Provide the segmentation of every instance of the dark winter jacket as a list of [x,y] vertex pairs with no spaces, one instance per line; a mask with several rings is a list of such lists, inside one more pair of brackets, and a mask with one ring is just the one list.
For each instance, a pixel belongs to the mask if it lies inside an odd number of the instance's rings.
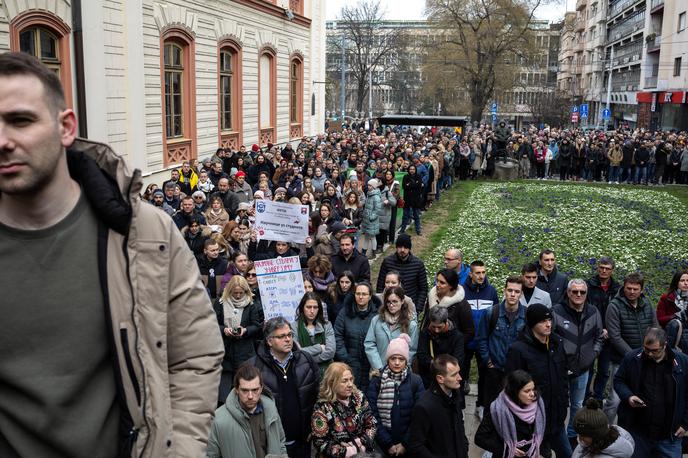
[[[638,395],[641,391],[643,364],[657,364],[643,357],[643,347],[632,350],[624,356],[614,377],[614,388],[620,399],[618,414],[619,425],[634,434],[643,433],[641,425],[648,423],[641,418],[646,414],[646,409],[631,407],[628,402],[629,396]],[[672,375],[674,392],[668,395],[674,400],[673,404],[671,436],[680,427],[688,431],[688,356],[680,352],[667,348],[666,356],[672,363]]]
[[440,299],[437,297],[436,287],[433,287],[428,294],[428,299],[425,305],[422,328],[427,328],[430,317],[429,311],[431,307],[441,306],[447,309],[449,319],[461,333],[463,338],[465,347],[467,347],[468,343],[474,338],[476,331],[473,321],[469,305],[465,299],[465,293],[463,287],[459,286],[453,295],[446,295]]
[[206,220],[204,215],[200,212],[194,210],[190,213],[186,213],[179,209],[172,217],[177,227],[181,229],[189,225],[193,217],[202,225],[206,225]]
[[518,338],[526,326],[526,322],[525,318],[526,306],[519,304],[518,314],[512,323],[507,317],[504,301],[502,303],[494,305],[500,309],[495,323],[492,318],[494,313],[493,308],[488,309],[481,320],[477,329],[477,334],[476,339],[481,358],[486,364],[489,360],[498,369],[503,371],[506,364],[507,354],[510,347]]
[[609,286],[606,292],[602,289],[599,277],[597,275],[587,280],[588,291],[587,298],[588,302],[596,307],[600,313],[603,321],[603,325],[606,329],[606,312],[610,300],[617,295],[620,285],[612,276],[609,281]]
[[428,284],[427,273],[425,265],[421,259],[410,253],[404,261],[395,253],[383,259],[377,280],[376,292],[381,293],[384,289],[385,278],[388,272],[397,270],[400,274],[400,281],[406,295],[412,298],[418,313],[423,309],[427,298],[428,288]]
[[623,155],[621,163],[621,166],[625,168],[631,167],[634,157],[635,149],[634,144],[630,141],[626,141],[622,146],[622,151]]
[[256,301],[242,309],[241,326],[247,329],[241,337],[226,336],[224,332],[225,324],[225,320],[223,306],[221,299],[214,300],[213,306],[217,319],[221,335],[224,343],[225,353],[222,365],[224,371],[236,371],[242,363],[255,356],[255,351],[256,341],[260,339],[262,334],[261,324],[263,315],[261,312],[262,307],[260,303]]
[[570,167],[574,149],[572,144],[568,141],[565,143],[562,142],[559,148],[559,153],[558,157],[559,165],[565,167]]
[[655,312],[648,299],[642,293],[638,300],[638,304],[635,308],[630,305],[624,294],[624,289],[620,288],[616,296],[610,301],[606,315],[606,324],[609,336],[609,341],[613,350],[611,354],[611,360],[618,364],[624,356],[633,349],[642,346],[645,331],[652,326],[657,326],[657,320]]
[[351,257],[347,260],[340,251],[335,254],[331,257],[332,271],[336,278],[342,273],[347,270],[352,272],[356,281],[356,282],[365,281],[370,281],[370,265],[367,257],[363,256],[354,248]]
[[[298,388],[298,403],[300,409],[298,413],[290,413],[289,420],[302,422],[301,431],[305,434],[301,439],[306,440],[310,427],[310,423],[315,403],[318,395],[320,379],[320,372],[318,366],[310,355],[293,347],[293,358],[288,368],[287,377],[295,377]],[[275,403],[282,419],[286,417],[283,408],[284,400],[280,398],[279,380],[285,376],[276,364],[272,355],[266,343],[260,343],[257,348],[255,356],[248,361],[261,371],[264,386],[269,388],[275,399]]]
[[409,456],[420,458],[467,458],[469,445],[465,433],[462,407],[463,403],[463,396],[460,391],[454,391],[450,398],[438,384],[434,383],[430,389],[426,390],[414,407],[410,424],[408,451]]
[[[486,311],[490,309],[494,305],[499,303],[499,299],[495,288],[489,282],[486,276],[482,284],[475,284],[469,276],[464,285],[465,298],[470,306],[474,327],[477,331],[480,322]],[[473,349],[477,349],[477,345],[474,338],[469,343],[469,348]]]
[[411,416],[413,408],[425,391],[421,378],[409,370],[408,375],[395,390],[394,402],[391,414],[391,428],[384,427],[380,416],[377,404],[381,386],[381,376],[374,376],[370,381],[367,392],[367,397],[372,411],[377,421],[377,431],[376,440],[385,453],[393,445],[400,443],[406,448],[408,448],[409,428],[411,421]]
[[569,390],[566,357],[561,339],[555,334],[551,334],[548,345],[542,343],[534,337],[532,330],[526,327],[519,338],[510,348],[507,357],[505,372],[508,373],[521,368],[532,375],[539,394],[542,398],[545,405],[546,417],[546,434],[562,429],[568,412],[569,398]]
[[603,343],[602,333],[603,327],[602,319],[597,308],[588,303],[586,303],[580,315],[567,304],[561,303],[552,307],[553,323],[553,330],[562,340],[567,359],[568,370],[575,376],[581,375],[590,369],[602,349]]
[[425,204],[423,197],[424,193],[423,194],[424,185],[421,177],[417,172],[414,175],[408,174],[403,177],[402,182],[403,196],[405,204],[405,207],[412,208],[424,208]]
[[[485,407],[483,411],[483,417],[475,434],[474,441],[477,446],[487,451],[492,453],[494,457],[504,457],[504,451],[505,443],[495,427],[492,419],[490,407]],[[522,420],[518,416],[513,415],[516,431],[516,436],[517,442],[522,441],[529,441],[533,439],[535,427],[535,423],[529,424]]]
[[228,268],[228,260],[223,256],[219,256],[215,259],[209,259],[204,253],[197,258],[197,260],[202,280],[205,285],[209,295],[212,299],[222,295],[222,289],[218,286]]
[[568,284],[568,277],[564,274],[558,271],[556,266],[553,271],[549,276],[545,276],[541,268],[538,268],[538,279],[536,285],[539,288],[549,293],[552,304],[557,304],[563,300]]
[[338,315],[334,326],[335,330],[336,348],[335,359],[348,364],[352,368],[356,386],[365,392],[369,381],[370,366],[365,352],[364,343],[372,318],[376,316],[381,303],[377,297],[373,296],[368,305],[368,309],[364,311],[359,311],[354,299],[354,295],[347,295],[342,310]]
[[434,335],[430,333],[426,326],[420,333],[416,358],[418,366],[418,371],[423,380],[425,387],[430,387],[434,379],[431,366],[434,357],[441,354],[448,354],[455,357],[459,362],[461,367],[463,367],[464,353],[464,341],[462,333],[456,328],[453,322],[449,319],[447,332]]

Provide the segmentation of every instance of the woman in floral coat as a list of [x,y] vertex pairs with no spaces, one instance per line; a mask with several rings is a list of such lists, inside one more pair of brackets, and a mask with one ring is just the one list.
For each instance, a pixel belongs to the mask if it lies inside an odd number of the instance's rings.
[[325,372],[320,388],[319,397],[314,409],[311,422],[311,439],[318,457],[349,458],[361,453],[374,451],[374,439],[377,431],[375,418],[363,393],[356,388],[352,371],[346,363],[336,362],[330,365]]

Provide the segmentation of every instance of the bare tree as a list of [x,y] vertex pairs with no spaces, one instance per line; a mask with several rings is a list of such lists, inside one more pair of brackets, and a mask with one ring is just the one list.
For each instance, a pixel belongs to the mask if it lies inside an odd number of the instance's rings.
[[336,27],[341,28],[344,40],[334,40],[332,44],[335,52],[341,53],[341,46],[344,45],[347,63],[347,69],[356,87],[356,111],[363,111],[369,89],[369,71],[384,72],[393,69],[398,55],[403,49],[403,35],[400,28],[380,27],[380,23],[384,18],[385,12],[380,5],[380,0],[360,0],[356,6],[346,6],[342,9]]
[[456,75],[455,84],[468,92],[470,103],[470,113],[473,120],[480,120],[485,107],[494,97],[495,93],[510,89],[515,74],[524,66],[530,64],[535,48],[535,33],[531,27],[535,10],[542,4],[557,0],[426,0],[426,9],[429,19],[435,26],[443,31],[443,39],[438,45],[436,53],[441,59],[434,59],[430,56],[426,73],[443,79],[442,72]]
[[570,108],[573,103],[573,99],[566,93],[562,91],[542,93],[535,97],[533,102],[530,106],[531,111],[538,124],[543,123],[555,126],[566,126],[570,121]]

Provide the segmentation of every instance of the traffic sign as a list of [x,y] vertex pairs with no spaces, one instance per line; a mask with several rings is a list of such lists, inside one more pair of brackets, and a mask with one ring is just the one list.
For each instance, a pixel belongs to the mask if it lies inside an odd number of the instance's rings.
[[606,108],[602,110],[602,115],[603,119],[610,119],[611,117],[611,111],[608,109]]
[[578,113],[578,106],[573,106],[571,112],[574,113]]
[[493,103],[491,107],[491,111],[493,114],[497,112],[497,110],[498,106],[496,102],[493,102]]
[[492,123],[495,124],[496,124],[497,121],[497,117],[496,113],[493,113],[492,116]]
[[573,114],[572,112],[571,121],[573,123],[578,123],[579,121],[579,116],[578,112],[574,112]]
[[588,105],[586,104],[581,104],[579,110],[581,119],[588,118]]

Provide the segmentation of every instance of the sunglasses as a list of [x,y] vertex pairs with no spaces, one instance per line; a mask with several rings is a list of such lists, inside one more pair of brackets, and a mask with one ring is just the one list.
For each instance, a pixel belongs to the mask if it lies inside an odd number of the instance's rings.
[[570,293],[575,295],[582,296],[587,294],[587,291],[581,290],[571,290]]

